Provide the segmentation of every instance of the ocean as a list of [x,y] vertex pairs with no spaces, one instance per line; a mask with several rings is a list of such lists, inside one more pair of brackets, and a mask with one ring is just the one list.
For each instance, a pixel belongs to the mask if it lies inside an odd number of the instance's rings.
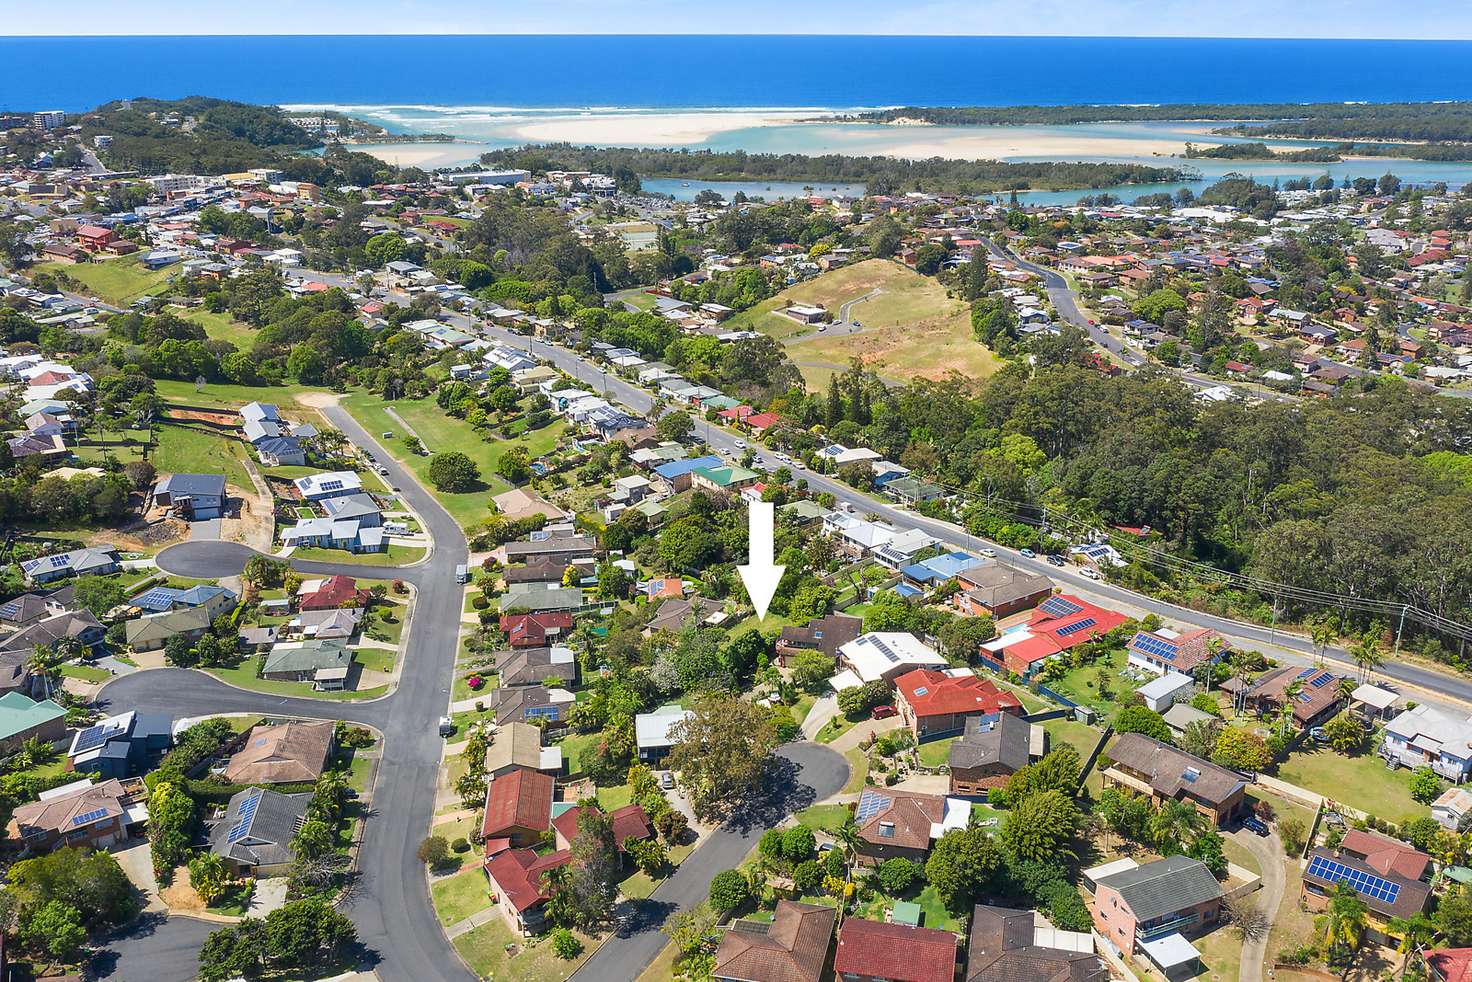
[[951,37],[679,36],[432,36],[272,37],[0,38],[0,110],[81,110],[115,98],[203,94],[252,102],[525,107],[783,107],[846,108],[903,105],[968,105],[1355,100],[1371,101],[1472,99],[1472,42],[1414,41]]

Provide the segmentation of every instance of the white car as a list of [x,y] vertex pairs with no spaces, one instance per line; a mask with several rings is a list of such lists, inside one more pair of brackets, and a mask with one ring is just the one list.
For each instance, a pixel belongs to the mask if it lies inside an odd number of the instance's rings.
[[1100,580],[1101,576],[1099,572],[1092,567],[1084,566],[1079,571],[1083,576],[1092,580]]
[[991,548],[982,548],[980,551],[983,556],[987,558],[996,558],[997,554],[996,550]]
[[736,440],[735,443],[735,447],[740,450],[744,450],[748,449],[747,443],[743,440]]

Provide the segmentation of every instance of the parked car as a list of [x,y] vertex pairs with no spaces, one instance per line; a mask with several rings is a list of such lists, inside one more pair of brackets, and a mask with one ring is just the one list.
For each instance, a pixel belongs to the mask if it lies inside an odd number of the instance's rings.
[[1079,571],[1083,576],[1092,580],[1101,580],[1101,575],[1097,570],[1091,567],[1081,567]]
[[1036,555],[1034,551],[1030,549],[1025,548],[1020,550],[1020,556],[1029,559],[1035,559]]
[[743,440],[736,440],[735,443],[736,448],[745,451],[748,447],[747,443]]
[[896,708],[892,705],[880,705],[873,708],[871,712],[871,718],[877,720],[895,716],[897,712]]
[[1309,734],[1314,741],[1322,744],[1328,742],[1328,737],[1324,727],[1317,726],[1310,729]]
[[443,716],[439,718],[438,731],[439,735],[443,737],[449,736],[454,734],[457,729],[453,720],[450,716]]
[[1248,816],[1242,823],[1242,827],[1250,831],[1259,836],[1267,836],[1270,830],[1267,824],[1259,818],[1255,816]]
[[1063,557],[1057,554],[1049,554],[1046,559],[1049,564],[1058,567],[1063,567],[1065,564]]
[[995,549],[988,547],[980,550],[983,557],[990,558],[996,558],[997,554]]
[[661,788],[667,790],[672,790],[675,786],[675,780],[672,772],[666,771],[661,774],[660,782]]

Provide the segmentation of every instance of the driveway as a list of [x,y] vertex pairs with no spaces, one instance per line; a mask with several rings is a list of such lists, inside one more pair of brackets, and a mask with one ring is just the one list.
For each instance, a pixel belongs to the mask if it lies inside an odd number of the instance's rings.
[[756,844],[762,833],[797,811],[838,792],[848,780],[848,762],[828,748],[813,743],[791,743],[779,749],[777,766],[758,800],[714,831],[647,900],[622,902],[619,912],[620,922],[616,932],[570,978],[583,982],[637,979],[664,947],[668,939],[659,929],[674,914],[692,907],[707,898],[710,882],[716,873],[736,866]]
[[[1239,829],[1229,834],[1236,842],[1253,854],[1261,870],[1262,882],[1260,890],[1244,899],[1246,903],[1253,904],[1265,912],[1269,923],[1276,919],[1285,884],[1285,851],[1275,830],[1264,838],[1244,829]],[[1267,955],[1268,938],[1265,932],[1263,937],[1256,939],[1243,939],[1239,978],[1243,982],[1262,982],[1264,960]]]
[[217,540],[221,539],[222,519],[211,519],[191,522],[189,528],[189,541],[204,541]]
[[145,912],[163,912],[167,908],[159,898],[157,885],[152,866],[151,845],[145,840],[141,840],[124,848],[113,850],[113,855],[133,886],[145,900]]

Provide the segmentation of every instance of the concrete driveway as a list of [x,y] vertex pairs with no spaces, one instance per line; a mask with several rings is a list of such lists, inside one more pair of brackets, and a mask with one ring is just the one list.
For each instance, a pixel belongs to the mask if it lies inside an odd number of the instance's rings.
[[192,522],[189,527],[189,541],[215,541],[221,539],[221,519],[211,519]]
[[167,908],[159,898],[157,885],[152,868],[151,846],[145,839],[113,851],[113,855],[125,874],[144,900],[146,913],[154,913],[165,912]]
[[[1262,885],[1255,895],[1245,898],[1245,903],[1254,904],[1266,913],[1269,922],[1275,919],[1284,890],[1286,853],[1275,830],[1264,838],[1244,829],[1238,829],[1228,834],[1232,839],[1251,853],[1257,861],[1261,871]],[[1267,955],[1268,936],[1256,939],[1248,938],[1243,940],[1239,977],[1242,982],[1262,982],[1264,960]]]

